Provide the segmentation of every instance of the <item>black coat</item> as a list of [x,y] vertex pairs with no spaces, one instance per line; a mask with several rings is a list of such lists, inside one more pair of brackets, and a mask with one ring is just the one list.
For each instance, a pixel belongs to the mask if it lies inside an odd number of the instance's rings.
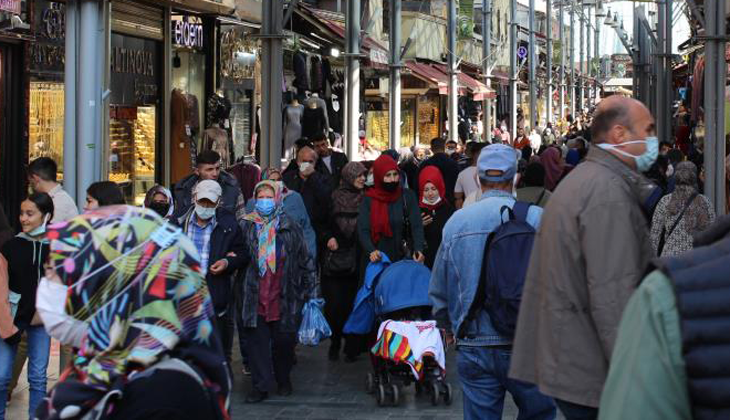
[[298,170],[287,170],[283,176],[283,181],[288,189],[298,192],[302,197],[311,223],[317,235],[318,242],[322,240],[322,232],[324,232],[328,223],[329,214],[331,206],[331,193],[330,182],[322,173],[315,171],[307,180],[300,178]]
[[[210,250],[206,278],[216,314],[224,313],[232,302],[233,275],[236,270],[243,268],[250,259],[248,253],[241,230],[233,214],[225,208],[219,207],[216,211],[216,224],[210,238]],[[194,205],[190,205],[180,217],[173,219],[173,222],[187,234],[191,216],[194,211]],[[215,275],[210,272],[210,266],[222,259],[228,260],[228,268],[221,274]],[[236,256],[228,256],[229,252]]]
[[[424,233],[426,245],[424,250],[425,264],[429,269],[432,269],[434,264],[436,255],[442,241],[442,234],[445,224],[454,212],[454,208],[448,203],[445,204],[437,208],[435,211],[434,221],[430,224],[424,227]],[[431,210],[421,208],[421,215]]]
[[316,164],[316,170],[321,173],[330,180],[330,188],[332,192],[338,187],[340,183],[342,170],[349,161],[345,154],[337,151],[331,151],[331,163],[332,171],[329,170],[324,162],[322,157],[320,156]]

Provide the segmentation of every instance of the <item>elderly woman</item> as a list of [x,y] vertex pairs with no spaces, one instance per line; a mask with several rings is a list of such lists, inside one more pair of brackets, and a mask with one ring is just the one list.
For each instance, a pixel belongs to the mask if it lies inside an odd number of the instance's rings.
[[715,221],[715,212],[709,199],[698,192],[698,179],[697,168],[694,163],[686,161],[678,164],[675,170],[676,187],[674,192],[663,197],[659,202],[653,216],[651,228],[651,240],[658,256],[674,256],[693,249],[693,235],[704,230]]
[[153,211],[129,206],[108,206],[49,227],[50,253],[44,277],[39,283],[36,306],[46,330],[53,338],[77,348],[73,362],[35,413],[38,419],[134,419],[157,418],[198,419],[229,419],[228,405],[231,380],[220,342],[215,333],[213,306],[201,271],[199,255],[192,243],[180,230],[166,223]]
[[305,302],[318,296],[316,266],[305,244],[301,228],[283,211],[281,183],[265,179],[256,185],[254,192],[256,203],[253,211],[245,216],[241,228],[252,259],[243,275],[242,324],[246,341],[246,351],[251,372],[253,388],[246,399],[246,403],[256,403],[268,398],[268,392],[277,384],[279,395],[287,396],[292,394],[290,374],[293,365],[296,336],[301,320],[301,312]]

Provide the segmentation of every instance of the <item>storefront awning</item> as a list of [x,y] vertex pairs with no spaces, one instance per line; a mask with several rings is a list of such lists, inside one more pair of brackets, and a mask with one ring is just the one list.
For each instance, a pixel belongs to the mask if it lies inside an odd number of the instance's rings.
[[[438,88],[440,95],[448,95],[448,71],[445,65],[437,64],[429,64],[410,61],[406,63],[406,67],[415,75],[423,80],[432,84],[434,88]],[[488,98],[496,98],[496,92],[481,82],[460,71],[457,75],[458,91],[459,95],[473,94],[473,100],[477,101],[481,101]]]

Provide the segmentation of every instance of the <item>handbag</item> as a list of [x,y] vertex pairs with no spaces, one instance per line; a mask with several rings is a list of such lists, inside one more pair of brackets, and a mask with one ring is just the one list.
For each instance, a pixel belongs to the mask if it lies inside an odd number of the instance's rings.
[[666,225],[663,226],[657,249],[657,256],[661,257],[664,248],[666,243],[666,239],[670,237],[676,228],[683,217],[685,213],[695,199],[699,194],[698,192],[695,192],[687,201],[676,219],[671,227],[667,232]]
[[356,254],[356,249],[355,245],[350,247],[341,247],[334,251],[327,248],[325,250],[323,269],[325,275],[332,275],[336,274],[340,275],[347,274],[351,274],[355,272],[357,267]]

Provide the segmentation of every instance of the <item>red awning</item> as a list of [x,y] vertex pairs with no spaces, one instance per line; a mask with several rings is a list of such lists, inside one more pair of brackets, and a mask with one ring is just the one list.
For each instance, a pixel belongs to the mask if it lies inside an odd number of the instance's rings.
[[[492,98],[490,99],[496,98],[496,92],[481,82],[462,72],[458,72],[457,75],[457,80],[459,87],[459,94],[462,94],[462,87],[472,94],[474,101],[481,101],[485,99]],[[432,64],[433,67],[436,68],[445,75],[449,74],[446,65],[436,64]]]

